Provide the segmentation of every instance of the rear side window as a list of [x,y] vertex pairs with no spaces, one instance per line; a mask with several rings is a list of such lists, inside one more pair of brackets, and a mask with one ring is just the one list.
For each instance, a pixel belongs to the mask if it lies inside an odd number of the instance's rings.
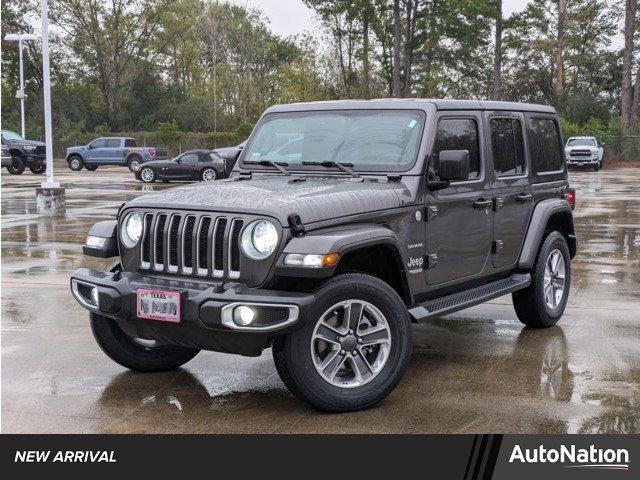
[[470,165],[469,180],[479,178],[480,170],[480,162],[478,132],[478,127],[476,121],[470,118],[446,118],[439,121],[437,129],[434,150],[434,154],[437,154],[444,150],[467,150],[469,153],[469,161]]
[[120,143],[121,143],[120,139],[105,139],[105,145],[103,145],[107,148],[116,148],[120,147]]
[[529,122],[529,143],[533,169],[534,173],[559,171],[563,169],[562,150],[560,133],[557,124],[553,119],[541,118],[532,118]]
[[491,118],[490,123],[493,159],[494,168],[496,175],[501,177],[506,176],[522,175],[525,171],[525,165],[522,128],[520,120],[515,118]]
[[136,141],[133,139],[125,139],[125,147],[136,147]]

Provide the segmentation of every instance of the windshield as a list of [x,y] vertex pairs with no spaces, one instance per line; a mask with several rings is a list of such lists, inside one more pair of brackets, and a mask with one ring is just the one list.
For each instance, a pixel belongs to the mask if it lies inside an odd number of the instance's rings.
[[22,137],[16,133],[12,131],[4,130],[2,130],[2,135],[5,139],[10,140],[22,140]]
[[596,146],[596,143],[594,139],[586,138],[572,138],[574,139],[569,139],[567,143],[567,146]]
[[292,112],[268,114],[262,119],[250,141],[243,151],[242,162],[271,161],[288,164],[290,169],[302,166],[302,162],[336,162],[352,165],[354,169],[380,171],[394,170],[399,171],[406,170],[414,164],[419,147],[425,115],[421,111],[399,110],[336,110],[316,112]]

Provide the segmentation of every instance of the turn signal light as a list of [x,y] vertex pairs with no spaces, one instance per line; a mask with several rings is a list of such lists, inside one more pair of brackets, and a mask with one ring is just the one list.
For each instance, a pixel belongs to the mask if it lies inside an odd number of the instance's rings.
[[567,189],[564,194],[564,198],[569,204],[572,210],[575,208],[576,196],[576,194],[575,189],[571,188],[567,188]]
[[297,266],[311,268],[333,267],[339,260],[339,253],[329,253],[327,254],[287,254],[284,261],[285,265],[292,266]]

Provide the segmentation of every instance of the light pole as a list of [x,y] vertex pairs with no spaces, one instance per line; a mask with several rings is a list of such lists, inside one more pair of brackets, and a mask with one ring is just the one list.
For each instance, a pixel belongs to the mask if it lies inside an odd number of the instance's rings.
[[8,34],[4,37],[6,41],[18,41],[19,59],[19,79],[20,87],[17,95],[21,102],[21,134],[24,139],[25,137],[25,101],[24,84],[23,61],[23,41],[37,40],[39,37],[32,34]]
[[36,188],[36,200],[38,212],[44,215],[51,216],[63,216],[65,213],[65,189],[61,188],[59,183],[54,181],[53,170],[53,152],[52,127],[49,51],[49,44],[48,33],[49,29],[47,0],[41,0],[42,42],[42,61],[43,83],[45,139],[46,159],[46,180],[42,182],[40,187]]

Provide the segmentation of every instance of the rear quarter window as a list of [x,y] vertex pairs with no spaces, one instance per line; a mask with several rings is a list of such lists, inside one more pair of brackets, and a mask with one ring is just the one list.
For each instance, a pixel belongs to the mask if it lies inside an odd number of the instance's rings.
[[555,172],[562,171],[564,167],[563,162],[562,145],[559,128],[557,123],[554,119],[548,118],[529,118],[529,147],[531,156],[533,173],[538,173]]
[[125,147],[129,147],[133,148],[136,147],[136,141],[133,139],[125,139]]

